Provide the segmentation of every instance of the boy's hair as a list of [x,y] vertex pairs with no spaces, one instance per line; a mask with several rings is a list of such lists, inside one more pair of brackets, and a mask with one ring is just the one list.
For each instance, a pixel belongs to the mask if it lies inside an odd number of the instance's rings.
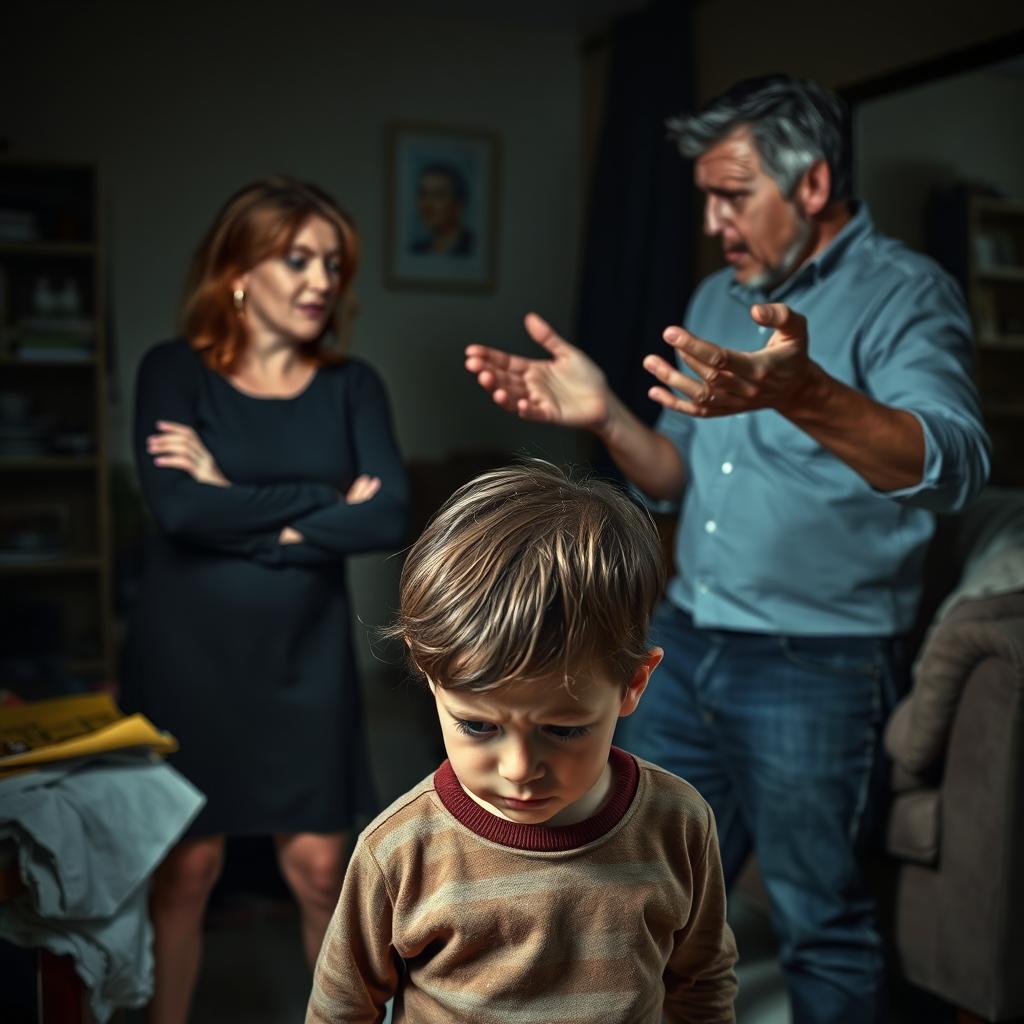
[[407,555],[400,582],[400,614],[389,634],[405,640],[413,666],[439,687],[484,692],[507,682],[534,681],[559,675],[570,686],[575,672],[595,668],[625,686],[649,651],[646,635],[650,617],[662,591],[665,575],[660,541],[649,515],[616,486],[594,479],[577,479],[539,459],[482,474],[457,490],[433,518]]

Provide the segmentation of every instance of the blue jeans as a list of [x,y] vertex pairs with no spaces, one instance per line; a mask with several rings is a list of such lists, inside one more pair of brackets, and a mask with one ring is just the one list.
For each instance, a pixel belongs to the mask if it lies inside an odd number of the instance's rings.
[[733,882],[753,848],[769,895],[794,1024],[872,1024],[883,1019],[883,955],[873,899],[861,877],[856,850],[869,828],[874,783],[879,776],[881,728],[894,699],[896,684],[895,641],[857,637],[790,637],[695,628],[689,615],[665,601],[652,622],[651,639],[666,653],[634,715],[621,721],[617,741],[627,749],[685,778],[699,790],[715,812],[727,886]]

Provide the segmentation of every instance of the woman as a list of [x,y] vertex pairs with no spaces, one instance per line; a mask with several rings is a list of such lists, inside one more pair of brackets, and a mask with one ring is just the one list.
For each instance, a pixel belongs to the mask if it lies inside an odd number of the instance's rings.
[[344,559],[349,554],[394,547],[404,541],[407,487],[382,383],[368,364],[332,353],[324,344],[336,326],[338,302],[357,270],[358,240],[351,220],[319,188],[276,177],[245,187],[224,206],[196,253],[184,310],[185,338],[159,344],[147,353],[139,370],[135,432],[136,459],[143,494],[160,528],[130,633],[126,663],[126,702],[178,737],[181,749],[172,761],[209,799],[203,811],[155,876],[152,895],[156,964],[155,993],[148,1019],[160,1023],[185,1021],[198,969],[203,913],[222,864],[225,835],[273,834],[283,875],[298,899],[306,957],[313,962],[343,879],[346,833],[356,812],[371,809],[360,700],[351,645]]

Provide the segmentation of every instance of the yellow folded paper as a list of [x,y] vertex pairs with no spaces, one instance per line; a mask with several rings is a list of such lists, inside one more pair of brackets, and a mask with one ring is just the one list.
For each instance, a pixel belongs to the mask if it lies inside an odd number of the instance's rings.
[[158,730],[143,714],[125,716],[107,693],[97,693],[32,702],[0,708],[0,773],[61,760],[93,755],[127,748],[145,746],[160,754],[170,753],[178,749],[177,741],[168,733]]

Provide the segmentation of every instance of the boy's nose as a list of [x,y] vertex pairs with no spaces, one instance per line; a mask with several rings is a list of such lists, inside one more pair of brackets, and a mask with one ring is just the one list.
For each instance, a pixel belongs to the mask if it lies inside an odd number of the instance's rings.
[[528,742],[511,740],[502,749],[499,761],[499,773],[506,781],[518,785],[523,785],[541,777],[543,770],[538,761]]

